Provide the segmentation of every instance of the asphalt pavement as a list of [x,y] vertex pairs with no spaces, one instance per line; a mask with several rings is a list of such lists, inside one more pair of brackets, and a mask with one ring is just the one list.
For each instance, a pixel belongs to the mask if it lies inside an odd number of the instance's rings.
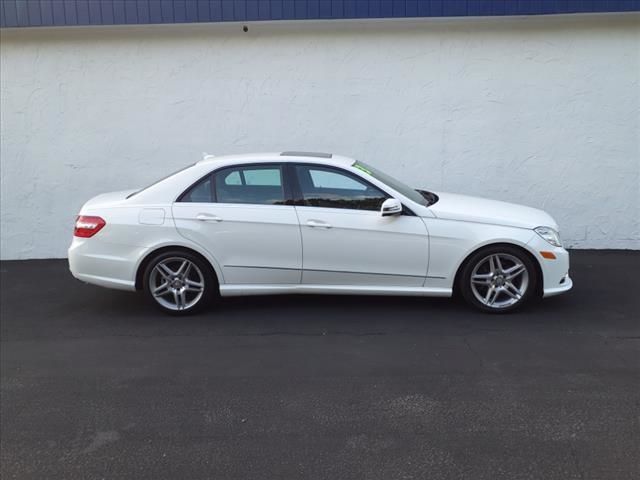
[[573,251],[572,260],[573,291],[504,317],[481,314],[451,300],[418,298],[290,296],[223,299],[219,307],[194,317],[174,318],[158,313],[142,296],[85,285],[71,277],[63,260],[4,262],[0,263],[0,478],[133,479],[449,479],[638,480],[640,470],[640,252],[608,251]]

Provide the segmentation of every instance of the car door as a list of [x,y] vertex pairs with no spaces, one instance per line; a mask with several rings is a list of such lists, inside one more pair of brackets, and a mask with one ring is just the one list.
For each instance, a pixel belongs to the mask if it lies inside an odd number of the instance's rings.
[[279,164],[255,164],[234,166],[219,169],[201,180],[183,194],[172,207],[176,226],[181,235],[197,243],[209,251],[222,268],[225,284],[299,284],[301,279],[302,251],[300,228],[293,203],[284,183],[283,167]]
[[309,164],[295,164],[292,176],[295,182],[296,208],[301,227],[303,247],[303,284],[328,285],[411,287],[421,287],[425,279],[428,263],[428,238],[426,226],[421,218],[408,212],[400,215],[383,217],[380,212],[381,204],[389,195],[359,176],[340,168]]

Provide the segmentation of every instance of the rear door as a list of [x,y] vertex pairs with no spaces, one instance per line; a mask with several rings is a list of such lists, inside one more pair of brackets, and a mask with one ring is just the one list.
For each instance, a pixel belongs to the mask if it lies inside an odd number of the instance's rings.
[[197,243],[209,251],[222,268],[225,284],[299,284],[301,278],[302,256],[301,235],[297,217],[290,194],[285,187],[283,166],[279,164],[249,164],[228,167],[217,170],[197,183],[181,196],[173,206],[173,210],[176,226],[181,235]]
[[382,203],[389,195],[357,175],[339,168],[308,164],[295,165],[293,179],[297,180],[296,193],[297,201],[296,209],[300,222],[303,244],[303,284],[359,286],[423,287],[428,265],[428,239],[426,227],[422,219],[407,212],[401,215],[382,217],[380,211]]

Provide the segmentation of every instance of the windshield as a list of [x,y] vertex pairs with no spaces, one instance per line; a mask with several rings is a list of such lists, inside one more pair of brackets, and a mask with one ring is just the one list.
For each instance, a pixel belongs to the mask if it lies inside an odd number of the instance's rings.
[[421,205],[428,206],[431,204],[420,192],[408,186],[402,182],[360,161],[358,161],[352,166],[368,174],[392,188],[411,200]]

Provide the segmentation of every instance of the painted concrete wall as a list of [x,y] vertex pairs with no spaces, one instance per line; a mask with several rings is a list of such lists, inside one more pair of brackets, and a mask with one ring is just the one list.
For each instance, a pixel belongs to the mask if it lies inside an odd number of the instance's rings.
[[340,152],[369,162],[417,186],[495,198],[543,208],[557,218],[568,245],[580,248],[640,248],[640,16],[632,15],[494,19],[295,23],[250,25],[248,34],[238,25],[168,26],[3,30],[1,42],[1,258],[65,257],[75,214],[86,199],[101,192],[144,185],[201,157],[201,152],[226,153],[291,149]]

